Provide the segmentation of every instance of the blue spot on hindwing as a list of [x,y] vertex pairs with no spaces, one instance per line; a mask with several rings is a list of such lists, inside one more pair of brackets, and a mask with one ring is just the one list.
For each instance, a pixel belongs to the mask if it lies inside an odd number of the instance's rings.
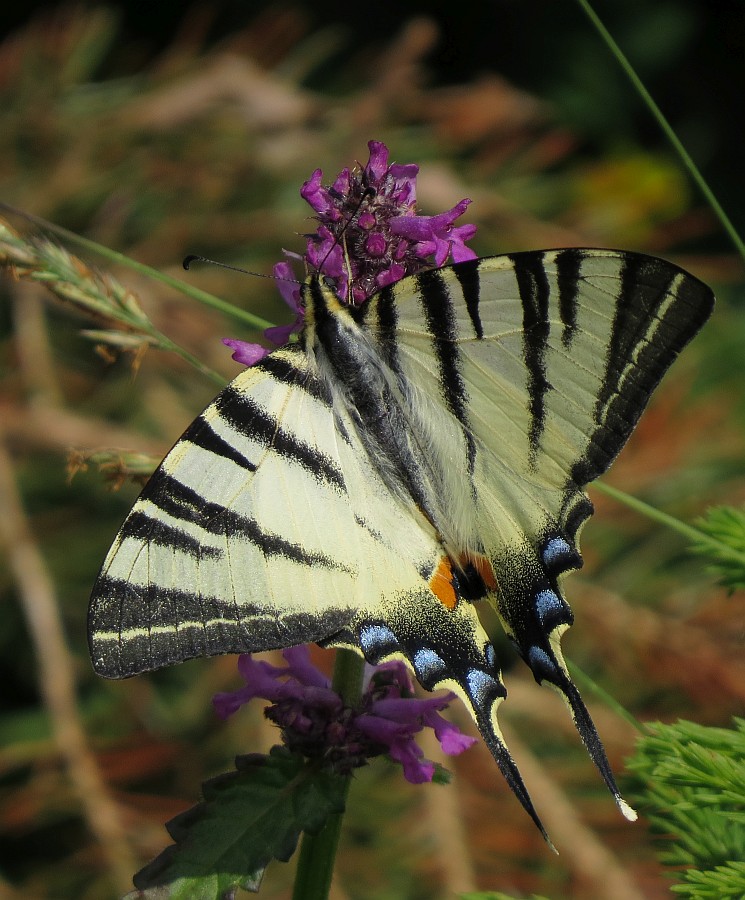
[[548,654],[542,649],[534,645],[529,648],[527,655],[527,661],[533,673],[535,678],[539,683],[546,677],[550,680],[554,680],[558,671],[554,662]]
[[445,662],[439,655],[429,648],[423,648],[415,652],[412,660],[415,671],[419,679],[426,683],[433,683],[441,678],[447,671],[447,666]]
[[385,625],[376,624],[366,626],[361,629],[359,633],[359,637],[360,645],[365,655],[374,658],[379,658],[393,652],[399,647],[399,643],[393,631]]
[[491,643],[487,643],[484,648],[484,652],[487,664],[491,668],[498,668],[496,653],[492,644]]
[[505,696],[506,692],[502,684],[491,676],[479,669],[471,668],[466,675],[466,680],[469,693],[477,706],[484,707],[491,696]]
[[553,569],[559,563],[560,563],[568,557],[574,557],[574,552],[565,539],[559,536],[550,538],[547,542],[542,554],[544,566],[548,566]]
[[564,604],[558,595],[552,590],[545,589],[538,592],[535,598],[535,609],[542,626],[546,627],[550,623],[549,631],[557,624],[554,620],[557,618],[557,613],[562,614],[562,620],[565,608]]

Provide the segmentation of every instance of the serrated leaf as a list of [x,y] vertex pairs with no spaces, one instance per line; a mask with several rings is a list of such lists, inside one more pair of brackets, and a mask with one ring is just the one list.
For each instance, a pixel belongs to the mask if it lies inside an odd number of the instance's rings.
[[303,758],[291,754],[283,748],[273,748],[269,756],[255,754],[237,758],[235,771],[214,778],[203,785],[204,800],[167,823],[166,828],[175,842],[135,875],[133,881],[137,890],[128,894],[126,900],[232,900],[238,887],[257,892],[267,864],[274,859],[285,861],[294,853],[301,832],[318,833],[332,814],[343,813],[346,779],[308,764]]

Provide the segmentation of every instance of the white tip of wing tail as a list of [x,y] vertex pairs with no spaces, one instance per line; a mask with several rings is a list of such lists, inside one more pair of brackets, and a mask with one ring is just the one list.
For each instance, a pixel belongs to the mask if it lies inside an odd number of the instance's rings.
[[638,817],[637,813],[620,795],[616,795],[615,800],[618,807],[623,816],[630,822],[636,821]]

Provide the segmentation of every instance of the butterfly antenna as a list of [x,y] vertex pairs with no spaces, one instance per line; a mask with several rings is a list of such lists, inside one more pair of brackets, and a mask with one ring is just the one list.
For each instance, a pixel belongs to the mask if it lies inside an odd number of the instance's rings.
[[357,216],[364,202],[371,197],[375,196],[375,191],[372,187],[368,186],[363,192],[356,206],[342,227],[334,242],[317,268],[317,274],[321,273],[326,262],[333,251],[340,244],[343,246],[345,263],[349,289],[349,293],[351,296],[351,288],[352,276],[351,265],[346,243],[346,232]]
[[192,263],[196,261],[200,261],[226,269],[253,276],[266,278],[277,281],[280,280],[300,284],[294,279],[278,278],[276,275],[256,272],[205,257],[200,255],[190,254],[185,257],[182,264],[185,270],[189,270]]

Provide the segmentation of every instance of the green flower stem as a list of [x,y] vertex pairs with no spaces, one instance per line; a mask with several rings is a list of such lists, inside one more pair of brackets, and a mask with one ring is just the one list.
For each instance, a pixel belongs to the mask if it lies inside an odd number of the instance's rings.
[[[292,900],[324,900],[328,897],[332,879],[335,859],[343,820],[343,813],[331,816],[321,831],[317,835],[304,834],[299,855]],[[355,652],[348,650],[337,650],[332,685],[333,689],[339,693],[347,705],[354,706],[361,698],[364,669],[364,660]],[[344,794],[345,802],[351,783],[351,777],[347,775]]]
[[636,73],[632,66],[587,0],[576,0],[592,23],[658,123],[693,180],[714,212],[741,256],[745,260],[745,244],[680,140]]
[[240,321],[253,329],[266,329],[274,324],[183,281],[137,261],[121,253],[55,224],[4,204],[0,202],[0,208],[12,213],[20,215],[37,225],[87,249],[107,259],[169,286],[202,304]]
[[745,567],[745,554],[701,530],[685,523],[628,494],[603,482],[595,482],[592,487],[609,496],[645,516],[671,529],[676,531],[694,544],[699,545],[703,544],[712,547],[720,557],[727,557]]
[[609,693],[596,682],[576,664],[567,659],[567,664],[570,674],[579,687],[592,692],[620,717],[626,721],[637,731],[643,734],[650,733],[648,728],[638,720]]
[[349,650],[339,649],[336,654],[332,683],[332,689],[339,693],[347,706],[356,706],[359,702],[362,695],[364,668],[365,663],[363,658],[356,652]]
[[226,379],[222,376],[204,364],[195,356],[190,352],[168,338],[151,325],[147,330],[157,343],[158,348],[164,351],[173,352],[192,365],[200,372],[221,388],[225,387]]

